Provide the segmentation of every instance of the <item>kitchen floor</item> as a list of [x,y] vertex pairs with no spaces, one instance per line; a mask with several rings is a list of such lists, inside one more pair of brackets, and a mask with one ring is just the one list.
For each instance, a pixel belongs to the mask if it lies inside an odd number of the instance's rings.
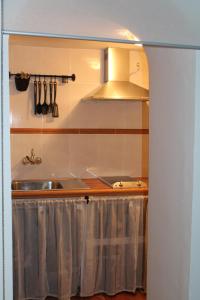
[[[103,294],[99,294],[94,296],[88,297],[72,297],[72,300],[146,300],[146,294],[142,293],[138,293],[134,294],[126,292],[122,292],[124,293],[120,293],[114,296],[110,296]],[[55,300],[56,298],[51,297],[47,297],[46,300]]]
[[146,300],[146,298],[145,294],[137,293],[138,294],[127,293],[123,292],[125,293],[120,293],[114,296],[110,296],[102,294],[103,295],[96,295],[91,297],[85,298],[79,298],[75,297],[74,296],[75,300],[86,300],[84,299],[91,300]]

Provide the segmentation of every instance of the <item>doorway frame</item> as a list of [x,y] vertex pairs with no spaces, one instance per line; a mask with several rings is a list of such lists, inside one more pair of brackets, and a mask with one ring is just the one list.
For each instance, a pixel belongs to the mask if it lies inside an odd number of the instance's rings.
[[152,43],[141,41],[136,41],[116,39],[78,36],[64,35],[54,34],[7,31],[3,31],[1,40],[2,42],[1,48],[2,52],[1,59],[1,74],[2,78],[1,85],[1,105],[0,109],[1,117],[0,115],[1,127],[1,144],[0,155],[2,160],[1,169],[0,187],[2,187],[2,201],[0,211],[0,223],[2,227],[0,231],[0,249],[0,276],[2,279],[0,283],[0,298],[7,300],[9,299],[13,299],[13,286],[12,241],[12,210],[11,187],[11,170],[10,147],[10,139],[9,100],[9,80],[8,76],[9,66],[9,37],[13,35],[17,35],[52,38],[74,39],[104,42],[111,42],[127,44],[142,44],[144,46],[179,49],[185,49],[200,50],[200,46],[193,46],[173,44]]

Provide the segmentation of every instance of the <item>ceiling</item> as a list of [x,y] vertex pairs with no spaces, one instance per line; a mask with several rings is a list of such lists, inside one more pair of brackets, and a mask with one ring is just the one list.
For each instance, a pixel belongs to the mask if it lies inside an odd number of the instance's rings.
[[199,32],[200,24],[200,19],[199,15],[200,9],[200,0],[153,0],[149,1],[145,0],[103,0],[99,1],[95,0],[86,0],[82,1],[78,0],[43,0],[45,1],[37,0],[32,1],[22,0],[15,1],[11,0],[3,0],[3,30],[12,31],[38,33],[46,35],[47,34],[74,35],[78,36],[101,37],[120,39],[130,39],[126,34],[128,32],[135,34],[143,41],[151,43],[155,42],[159,43],[183,45],[193,45],[200,46],[200,36]]

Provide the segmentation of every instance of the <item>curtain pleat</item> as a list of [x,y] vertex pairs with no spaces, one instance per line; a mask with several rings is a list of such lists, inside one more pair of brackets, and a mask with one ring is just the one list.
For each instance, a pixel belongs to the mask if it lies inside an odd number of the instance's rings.
[[75,295],[79,294],[84,297],[93,295],[100,292],[104,292],[110,295],[123,291],[134,291],[139,287],[143,287],[144,273],[144,240],[145,224],[144,220],[147,200],[145,196],[110,197],[91,197],[88,205],[84,198],[48,199],[28,199],[13,200],[13,236],[14,270],[14,300],[37,299],[44,299],[48,296],[54,296],[62,300],[66,300]]
[[126,291],[135,292],[136,288],[143,288],[144,248],[144,228],[143,215],[146,208],[145,204],[144,197],[100,197],[98,198],[91,198],[87,208],[84,241],[84,247],[82,256],[81,279],[81,288],[80,292],[83,297],[93,295],[97,293],[105,293],[109,295],[113,295],[122,291]]
[[14,298],[18,300],[27,299],[45,299],[46,296],[54,296],[64,300],[77,293],[80,287],[80,256],[82,244],[82,225],[84,221],[85,207],[86,204],[83,198],[74,198],[65,200],[54,199],[48,200],[13,200],[13,225],[14,269]]

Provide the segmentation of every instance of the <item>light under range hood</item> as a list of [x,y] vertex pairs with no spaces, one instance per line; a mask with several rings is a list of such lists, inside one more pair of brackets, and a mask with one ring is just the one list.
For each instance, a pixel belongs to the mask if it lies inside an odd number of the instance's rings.
[[99,87],[93,91],[83,98],[83,100],[102,100],[106,101],[111,100],[121,100],[142,101],[149,101],[149,91],[142,87],[132,83],[129,80],[129,50],[125,49],[117,48],[109,48],[104,50],[104,83]]

